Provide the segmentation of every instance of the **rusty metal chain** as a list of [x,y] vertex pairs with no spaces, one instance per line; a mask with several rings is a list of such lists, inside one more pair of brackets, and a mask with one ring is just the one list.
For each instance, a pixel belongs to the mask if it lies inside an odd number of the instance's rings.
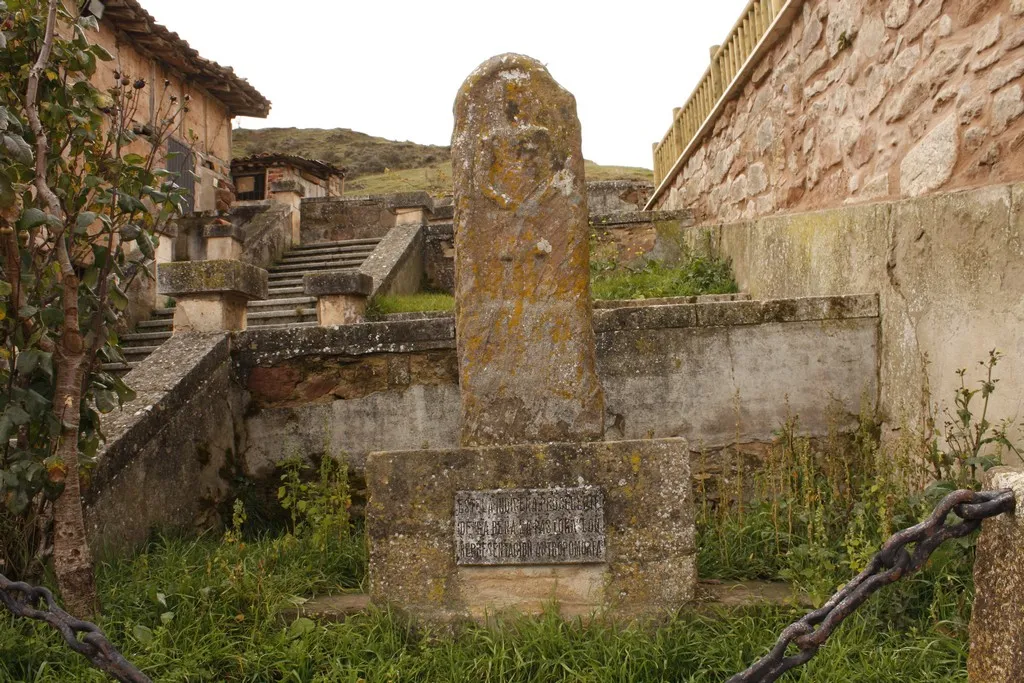
[[[75,618],[60,608],[51,592],[47,589],[20,582],[12,582],[0,573],[0,602],[16,616],[45,622],[60,632],[68,647],[85,657],[97,668],[121,683],[152,683],[150,679],[124,658],[96,625]],[[38,608],[42,602],[43,610]]]
[[[773,683],[784,673],[805,663],[813,657],[839,624],[880,588],[920,569],[934,550],[946,540],[963,537],[978,529],[982,520],[1015,510],[1015,495],[1009,490],[978,492],[959,489],[945,497],[926,521],[894,534],[872,559],[865,570],[834,595],[820,608],[811,612],[785,629],[770,652],[745,671],[730,678],[727,683]],[[946,523],[951,511],[961,520],[950,524]],[[799,651],[787,656],[789,647],[793,646]],[[907,544],[916,544],[911,552]]]

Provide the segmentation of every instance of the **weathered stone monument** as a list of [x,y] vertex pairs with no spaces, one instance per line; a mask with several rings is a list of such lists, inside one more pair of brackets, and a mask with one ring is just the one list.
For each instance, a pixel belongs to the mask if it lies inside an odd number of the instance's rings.
[[501,55],[482,64],[462,85],[455,104],[456,125],[452,143],[455,217],[457,332],[463,412],[462,444],[466,446],[547,441],[601,439],[603,432],[603,397],[596,371],[589,283],[588,223],[580,128],[573,96],[558,85],[539,61],[513,55]]
[[693,597],[695,578],[693,513],[688,448],[684,439],[603,442],[603,396],[596,373],[589,284],[586,199],[579,127],[573,96],[561,88],[538,61],[511,53],[490,59],[472,73],[458,93],[453,147],[456,241],[456,326],[462,400],[462,449],[370,453],[366,467],[369,498],[367,509],[372,597],[429,619],[475,617],[506,608],[536,613],[554,600],[565,615],[604,612],[620,616],[649,615],[677,608]]

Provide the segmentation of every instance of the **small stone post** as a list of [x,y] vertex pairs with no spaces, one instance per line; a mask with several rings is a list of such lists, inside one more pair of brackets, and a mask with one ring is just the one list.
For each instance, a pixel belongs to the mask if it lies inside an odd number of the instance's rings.
[[524,55],[504,54],[486,61],[467,78],[457,95],[452,146],[454,188],[456,330],[463,417],[463,446],[539,442],[600,440],[603,435],[604,398],[597,374],[589,283],[588,216],[580,129],[574,97],[557,83],[541,63]]
[[357,271],[331,271],[306,275],[303,280],[306,296],[317,296],[317,316],[319,326],[330,326],[354,324],[364,322],[367,299],[372,290],[373,280],[370,275]]
[[387,196],[385,207],[395,216],[395,225],[399,226],[412,224],[417,225],[426,223],[433,207],[433,200],[427,192],[403,192]]
[[301,202],[305,193],[304,189],[297,181],[290,179],[273,181],[268,189],[268,197],[274,201],[292,206],[292,246],[299,245],[301,237]]
[[240,260],[244,244],[244,234],[240,227],[233,224],[225,219],[217,219],[219,220],[203,227],[203,236],[206,241],[206,260]]
[[1016,495],[1017,515],[1004,514],[984,521],[977,545],[974,571],[975,595],[970,626],[970,643],[968,665],[968,679],[970,683],[1018,683],[1024,680],[1024,467],[996,467],[985,474],[983,488],[987,490],[1012,489]]
[[231,260],[216,260],[211,261],[186,261],[161,264],[158,270],[158,292],[162,295],[174,297],[176,303],[173,322],[173,333],[196,332],[200,333],[245,330],[247,320],[247,301],[267,298],[268,272],[253,265]]

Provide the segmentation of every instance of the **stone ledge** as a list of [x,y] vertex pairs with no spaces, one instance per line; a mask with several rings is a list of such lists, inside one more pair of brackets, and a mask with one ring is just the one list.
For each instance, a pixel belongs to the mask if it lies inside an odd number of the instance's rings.
[[305,189],[300,183],[293,179],[286,179],[272,182],[268,188],[268,192],[273,193],[293,193],[299,195],[299,197],[304,197],[305,193]]
[[384,204],[385,208],[392,210],[404,208],[424,208],[429,211],[433,209],[434,203],[433,199],[430,194],[424,191],[410,191],[383,195]]
[[163,263],[158,266],[158,292],[163,295],[174,296],[224,293],[235,294],[248,299],[263,299],[267,298],[268,280],[268,271],[250,264],[228,260],[216,260],[212,261],[188,261]]
[[320,273],[313,273],[305,275],[303,279],[304,292],[308,296],[350,295],[359,296],[368,296],[373,289],[373,279],[370,275],[357,271],[329,271]]
[[[428,312],[412,314],[399,314],[404,318],[333,328],[303,328],[272,330],[251,329],[237,333],[235,357],[240,366],[270,365],[292,358],[321,355],[341,355],[356,356],[387,352],[407,352],[455,348],[454,314],[450,312]],[[761,301],[735,301],[626,306],[618,308],[598,308],[593,311],[595,333],[632,330],[752,325],[772,323],[793,323],[826,320],[877,318],[879,307],[877,294],[815,297]]]
[[694,220],[693,212],[687,208],[683,210],[661,211],[634,211],[603,214],[594,214],[589,217],[589,222],[592,227],[652,223],[677,220],[692,224]]
[[218,222],[211,223],[203,226],[202,231],[203,237],[208,239],[213,238],[222,238],[226,237],[244,243],[245,239],[245,230],[243,225],[226,221],[222,223]]
[[136,391],[136,397],[121,408],[103,417],[102,425],[107,441],[98,456],[83,493],[83,499],[86,504],[93,502],[100,491],[112,481],[130,459],[167,425],[167,416],[186,404],[196,395],[218,367],[230,360],[230,347],[228,334],[187,334],[174,336],[163,344],[125,377],[126,382]]

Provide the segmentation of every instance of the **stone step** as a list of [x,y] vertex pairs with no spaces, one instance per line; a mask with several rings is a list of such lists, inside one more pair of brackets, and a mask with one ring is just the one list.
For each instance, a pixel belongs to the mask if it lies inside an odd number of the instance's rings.
[[119,376],[125,374],[136,367],[137,363],[133,362],[127,363],[112,362],[114,363],[104,363],[100,366],[103,371],[113,373],[119,375]]
[[265,320],[274,320],[280,322],[284,319],[303,317],[301,318],[311,317],[316,318],[316,308],[297,308],[292,310],[278,311],[269,311],[249,312],[247,318],[249,322]]
[[381,240],[381,238],[363,238],[349,240],[333,241],[304,244],[293,247],[289,252],[297,252],[327,248],[332,248],[361,245],[362,246],[376,246]]
[[313,320],[304,320],[300,322],[287,322],[283,323],[279,322],[268,323],[257,321],[257,323],[253,326],[262,329],[286,329],[312,327],[318,326],[318,322],[314,318]]
[[168,308],[158,308],[154,309],[153,313],[154,317],[173,317],[173,315],[175,310],[172,306]]
[[146,331],[161,330],[170,330],[172,325],[172,318],[169,317],[165,318],[157,318],[145,321],[141,321],[135,326],[139,329],[145,329]]
[[154,345],[150,346],[131,346],[122,348],[122,351],[126,357],[132,356],[134,360],[141,360],[138,356],[146,357],[159,348],[159,345]]
[[371,603],[369,595],[364,593],[350,593],[330,596],[320,596],[312,598],[300,605],[282,610],[280,617],[286,624],[290,624],[298,618],[303,617],[322,623],[339,623],[344,621],[349,617],[359,614],[369,609]]
[[361,263],[365,262],[369,254],[327,254],[311,258],[290,258],[286,256],[282,260],[270,268],[275,269],[285,266],[306,265],[315,265],[326,262],[347,261]]
[[152,342],[161,342],[165,341],[171,337],[171,331],[158,331],[156,332],[139,332],[124,334],[121,338],[122,345],[129,346],[142,345],[146,345]]
[[[289,298],[297,295],[300,296],[304,294],[304,287],[301,280],[296,280],[296,284],[277,287],[270,287],[268,290],[268,296],[270,299],[281,298]],[[282,281],[278,281],[274,284],[278,284]]]
[[305,263],[293,263],[277,265],[268,270],[270,276],[312,270],[323,270],[340,269],[357,267],[363,263],[362,259],[346,259],[344,260],[335,260]]
[[256,301],[249,301],[248,306],[249,310],[256,309],[264,310],[268,308],[291,305],[298,308],[304,304],[316,304],[316,297],[299,296],[301,297],[286,297]]
[[286,281],[292,286],[302,286],[302,277],[308,274],[332,270],[338,270],[347,271],[357,269],[353,266],[347,266],[343,267],[337,266],[332,267],[316,268],[308,268],[304,270],[285,272],[271,272],[268,276],[268,281],[273,283],[274,286],[283,286],[283,282]]
[[363,254],[367,255],[373,252],[374,247],[368,245],[366,246],[337,247],[318,249],[311,249],[303,251],[298,251],[292,250],[284,254],[283,259],[293,259],[313,258],[325,256],[333,254],[358,255]]

